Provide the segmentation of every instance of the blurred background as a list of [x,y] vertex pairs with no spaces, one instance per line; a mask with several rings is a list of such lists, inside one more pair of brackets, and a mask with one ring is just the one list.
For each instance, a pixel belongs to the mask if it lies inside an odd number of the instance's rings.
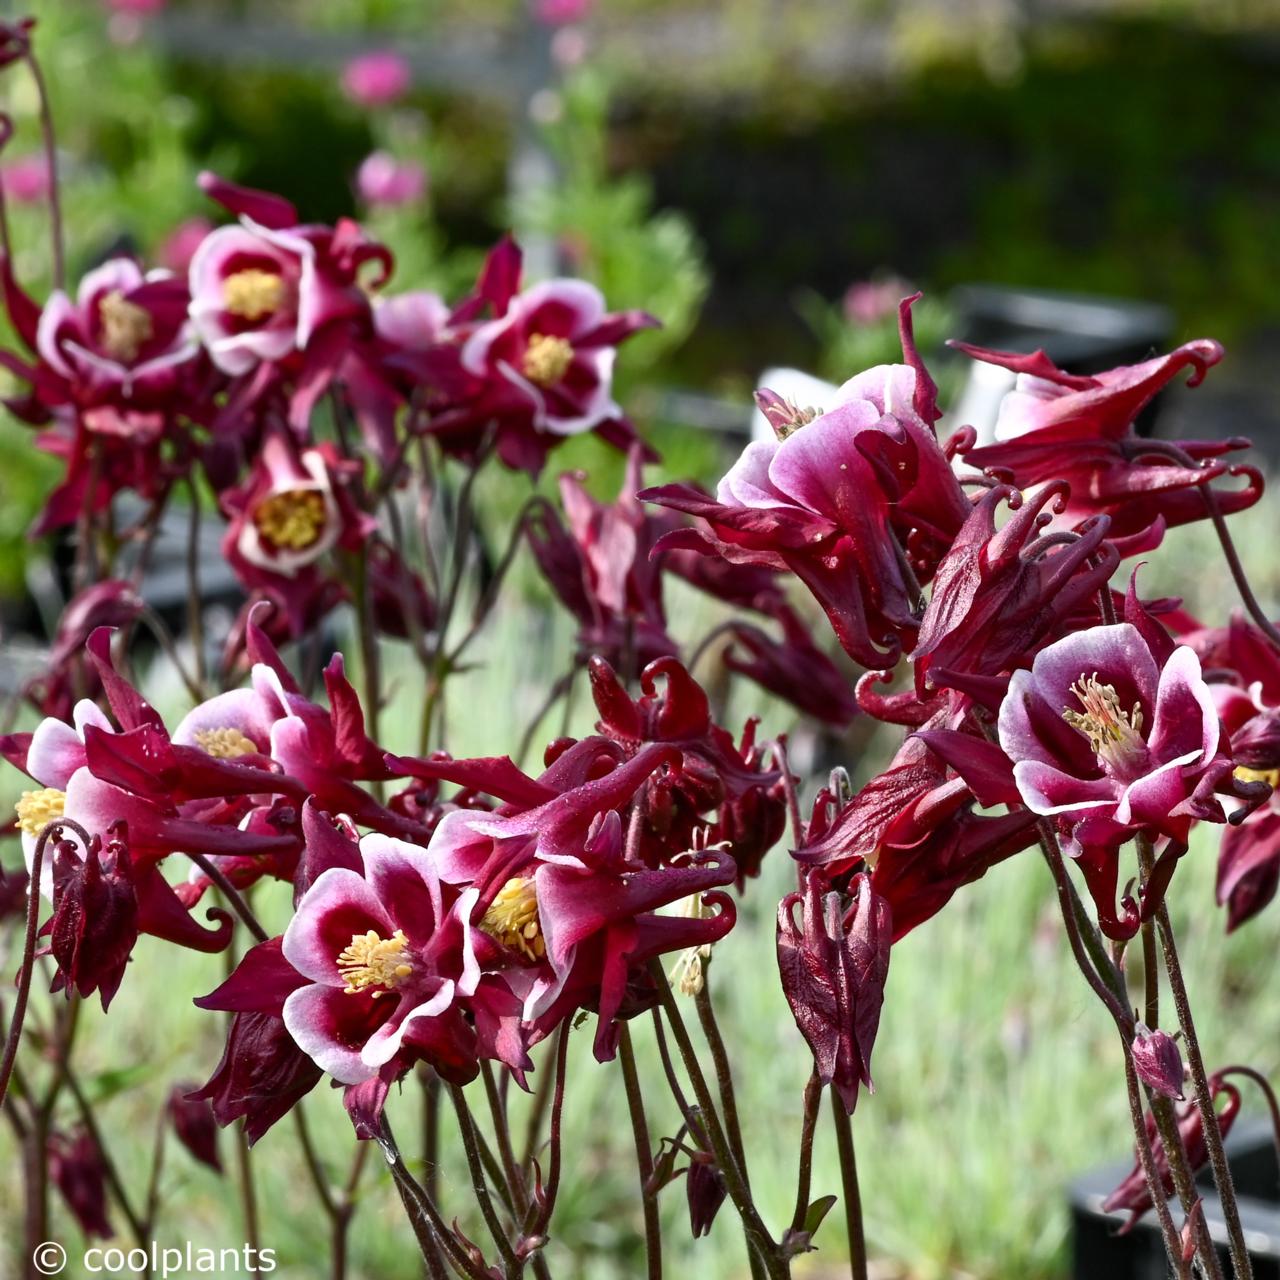
[[[666,326],[627,345],[618,398],[664,454],[661,475],[715,480],[748,431],[750,393],[763,369],[784,364],[838,382],[897,353],[894,308],[905,291],[925,289],[917,330],[958,424],[984,400],[940,344],[948,335],[1032,347],[1089,371],[1202,335],[1224,340],[1229,355],[1197,392],[1171,391],[1153,428],[1175,434],[1252,434],[1265,454],[1280,447],[1280,9],[1270,0],[443,0],[40,0],[37,39],[55,104],[73,276],[121,248],[180,271],[212,210],[194,186],[202,168],[288,195],[311,221],[356,214],[398,254],[394,287],[464,291],[496,236],[513,228],[536,276],[568,271],[598,282],[614,308],[645,307]],[[861,1104],[856,1121],[870,1239],[881,1278],[1047,1278],[1071,1272],[1067,1184],[1084,1169],[1127,1153],[1116,1046],[1064,953],[1039,862],[1015,859],[896,949],[876,1062],[878,1093]],[[773,904],[789,883],[785,859],[776,856],[712,969],[736,1041],[762,1199],[774,1219],[787,1211],[806,1057],[761,950],[771,950]],[[217,1056],[220,1029],[157,990],[208,991],[221,962],[144,943],[109,1022],[87,1009],[93,1087],[141,1173],[155,1091],[179,1077],[204,1078]],[[1210,1054],[1279,1067],[1276,909],[1227,942],[1213,896],[1214,833],[1194,847],[1174,893]],[[583,1280],[639,1275],[641,1243],[619,1080],[575,1048],[571,1162],[552,1269]],[[450,728],[455,754],[491,754],[538,704],[541,675],[572,640],[528,572],[468,684],[469,717]],[[0,423],[0,618],[37,631],[48,551],[24,536],[57,471],[17,422]],[[18,126],[0,161],[21,280],[41,300],[48,292],[47,185],[33,91],[17,74],[0,78],[0,102]],[[260,1146],[265,1241],[280,1250],[282,1275],[307,1276],[316,1223],[288,1133]],[[1213,618],[1230,609],[1207,532],[1179,529],[1144,583]],[[220,1245],[236,1212],[216,1177],[173,1160],[168,1235]],[[694,1251],[677,1187],[665,1200],[675,1274],[733,1278],[746,1271],[728,1210]],[[379,1186],[356,1229],[356,1275],[414,1275],[395,1206]],[[1265,600],[1276,605],[1273,507],[1244,515],[1238,536]],[[572,440],[549,470],[585,466],[602,496],[616,491],[620,462],[593,438]],[[0,1238],[19,1199],[7,1131],[0,1133]],[[336,1098],[312,1099],[335,1161],[350,1139]],[[762,711],[771,730],[786,729],[790,711],[738,693],[725,723]],[[840,1231],[830,1224],[806,1275],[839,1275]],[[883,757],[852,742],[843,757],[859,780]],[[834,1152],[821,1149],[814,1191],[836,1189]],[[494,477],[489,500],[518,502],[523,478]],[[405,660],[406,706],[416,677]]]

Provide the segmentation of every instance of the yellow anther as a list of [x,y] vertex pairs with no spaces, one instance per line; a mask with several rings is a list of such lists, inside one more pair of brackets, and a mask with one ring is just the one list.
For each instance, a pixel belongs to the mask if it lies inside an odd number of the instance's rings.
[[267,317],[279,310],[284,302],[286,293],[285,281],[281,275],[255,268],[247,268],[227,276],[222,283],[224,306],[229,313],[254,323]]
[[380,988],[372,993],[374,998],[378,998],[401,984],[412,972],[412,966],[402,958],[409,941],[403,931],[398,929],[389,939],[384,939],[373,929],[362,935],[353,935],[351,942],[337,957],[337,968],[346,982],[345,993],[352,994],[371,988]]
[[220,727],[206,730],[197,730],[194,735],[197,745],[210,756],[220,759],[231,759],[259,753],[259,747],[236,727]]
[[292,550],[301,550],[311,546],[318,541],[324,530],[328,515],[323,495],[315,489],[291,489],[270,494],[256,507],[252,520],[262,536],[276,547]]
[[45,788],[23,792],[16,805],[18,824],[22,833],[34,838],[38,837],[50,823],[64,816],[65,802],[65,792],[52,788]]
[[101,327],[101,346],[113,359],[128,364],[137,359],[141,347],[152,338],[154,330],[151,317],[146,309],[125,299],[121,291],[113,290],[102,297],[98,305],[99,318]]
[[1253,769],[1245,766],[1238,766],[1233,770],[1235,779],[1244,782],[1266,782],[1274,788],[1280,787],[1280,768],[1268,770]]
[[1095,755],[1114,764],[1145,746],[1141,733],[1143,714],[1140,704],[1136,702],[1130,712],[1123,711],[1115,687],[1100,683],[1096,672],[1091,676],[1083,676],[1070,687],[1084,709],[1082,713],[1065,707],[1062,712],[1063,719],[1086,736]]
[[477,926],[504,946],[516,951],[530,961],[535,961],[545,956],[545,944],[541,933],[535,882],[532,878],[517,877],[507,881],[499,891]]
[[544,387],[549,387],[562,380],[574,357],[573,345],[564,338],[534,333],[530,335],[521,366],[521,373],[534,384]]

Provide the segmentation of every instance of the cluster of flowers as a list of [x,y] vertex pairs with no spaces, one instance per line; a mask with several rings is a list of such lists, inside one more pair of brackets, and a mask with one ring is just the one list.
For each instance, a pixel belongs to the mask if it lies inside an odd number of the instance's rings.
[[[521,288],[521,255],[509,239],[491,251],[473,291],[453,306],[431,293],[384,294],[393,256],[352,221],[304,225],[288,200],[204,175],[201,186],[238,221],[201,231],[185,278],[114,258],[38,306],[0,257],[0,290],[23,351],[0,356],[25,389],[5,403],[66,466],[36,532],[78,526],[78,551],[149,541],[175,488],[212,489],[225,522],[221,546],[247,597],[227,643],[223,693],[207,694],[171,731],[123,672],[129,630],[148,610],[136,582],[84,571],[31,700],[44,718],[33,733],[0,738],[0,752],[34,780],[16,806],[34,905],[50,903],[40,937],[58,989],[112,1001],[141,933],[206,952],[228,949],[239,924],[223,907],[193,914],[212,887],[258,938],[225,983],[197,1004],[233,1014],[224,1058],[197,1096],[256,1141],[326,1075],[342,1086],[359,1135],[378,1136],[390,1086],[419,1062],[458,1085],[494,1061],[524,1084],[534,1047],[585,1010],[596,1014],[595,1055],[612,1058],[625,1021],[665,998],[662,956],[674,956],[682,989],[701,992],[707,951],[735,925],[735,899],[792,820],[797,886],[777,907],[777,958],[782,985],[822,1084],[852,1113],[869,1071],[893,946],[999,862],[1037,844],[1077,866],[1114,955],[1157,915],[1195,822],[1224,823],[1218,890],[1233,928],[1267,905],[1280,881],[1280,638],[1264,617],[1208,629],[1177,606],[1110,586],[1123,561],[1157,548],[1169,528],[1246,509],[1263,493],[1258,471],[1225,459],[1245,441],[1157,442],[1135,432],[1137,413],[1183,370],[1197,383],[1223,353],[1211,340],[1091,377],[1064,373],[1044,356],[963,349],[1018,374],[989,445],[966,426],[939,440],[937,391],[913,340],[910,297],[898,307],[903,362],[858,373],[821,410],[758,394],[776,439],[751,442],[711,494],[691,483],[642,488],[649,452],[612,398],[616,347],[654,320],[642,312],[610,313],[594,286],[566,279]],[[445,642],[468,549],[459,538],[447,587],[409,554],[395,527],[396,495],[413,483],[430,496],[446,458],[473,477],[489,459],[536,476],[559,441],[586,431],[627,452],[624,489],[611,504],[592,498],[578,473],[562,477],[559,504],[531,498],[513,530],[579,628],[570,670],[587,672],[598,718],[593,735],[550,742],[535,777],[510,756],[392,755],[378,741],[377,637],[408,638],[437,684],[457,665]],[[692,669],[705,653],[831,727],[863,715],[907,731],[894,759],[856,792],[838,769],[802,818],[782,743],[723,729]],[[323,671],[327,706],[306,693],[279,654],[349,598],[356,604],[370,686],[358,695],[338,654]],[[695,1234],[739,1181],[703,1099],[684,1127],[701,1149],[687,1171]],[[664,589],[672,574],[730,607],[731,617],[689,654],[669,628]],[[1137,1076],[1165,1097],[1181,1097],[1181,1060],[1171,1038],[1118,1013]],[[265,878],[291,884],[295,912],[281,937],[264,937],[242,894]],[[1218,1129],[1201,1104],[1174,1116],[1193,1164],[1209,1158]],[[1154,1202],[1146,1166],[1114,1198],[1136,1215]],[[110,526],[125,490],[147,507],[134,529]],[[0,881],[0,910],[23,911],[21,881]],[[752,1246],[778,1260],[808,1245],[759,1239]],[[1145,1156],[1171,1169],[1152,1118]],[[1139,852],[1140,886],[1123,873],[1130,846]],[[810,624],[824,614],[841,655]],[[1220,1072],[1204,1089],[1233,1097]]]
[[[198,1004],[235,1013],[224,1061],[204,1090],[222,1124],[243,1116],[252,1139],[261,1135],[326,1073],[350,1087],[349,1103],[372,1133],[389,1084],[419,1060],[458,1083],[475,1077],[480,1057],[502,1062],[523,1080],[529,1049],[581,1008],[598,1012],[597,1056],[613,1056],[618,1019],[652,1006],[655,993],[645,963],[655,956],[705,947],[726,933],[736,919],[731,898],[715,891],[752,872],[781,826],[781,777],[747,735],[740,746],[712,720],[706,696],[675,658],[659,659],[645,668],[634,700],[601,658],[590,666],[600,733],[580,741],[558,740],[547,749],[545,770],[535,779],[504,757],[468,760],[388,756],[367,737],[359,700],[337,655],[325,670],[328,709],[305,698],[252,616],[247,627],[252,683],[206,700],[169,733],[157,714],[111,666],[109,630],[94,631],[87,648],[106,689],[110,718],[88,699],[76,705],[71,723],[49,717],[34,732],[0,739],[0,750],[39,784],[18,801],[18,822],[30,864],[47,828],[56,838],[41,869],[41,887],[53,906],[43,933],[57,968],[55,987],[112,998],[141,932],[204,951],[226,948],[234,922],[216,907],[217,928],[200,925],[190,912],[212,883],[245,889],[266,875],[293,883],[297,911],[286,933],[249,950],[231,980]],[[172,887],[158,867],[179,850],[194,863],[187,883]],[[397,782],[405,786],[381,804],[364,784]],[[437,796],[441,780],[462,788],[447,803]],[[681,914],[658,911],[687,901],[697,905]]]

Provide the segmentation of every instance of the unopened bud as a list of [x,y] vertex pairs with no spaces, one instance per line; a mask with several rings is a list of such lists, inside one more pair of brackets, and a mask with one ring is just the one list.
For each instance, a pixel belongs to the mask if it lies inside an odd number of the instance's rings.
[[1159,1029],[1151,1031],[1140,1023],[1131,1048],[1133,1064],[1139,1079],[1164,1096],[1179,1101],[1183,1100],[1184,1068],[1179,1050],[1173,1037]]

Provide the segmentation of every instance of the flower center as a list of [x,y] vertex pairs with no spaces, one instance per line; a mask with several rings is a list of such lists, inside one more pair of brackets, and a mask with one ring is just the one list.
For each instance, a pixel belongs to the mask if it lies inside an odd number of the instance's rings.
[[[706,962],[712,954],[710,943],[688,948],[681,952],[669,975],[670,980],[685,996],[696,997],[704,987]],[[699,919],[708,919],[715,913],[704,904],[701,892],[689,896],[678,904],[675,914],[686,918]]]
[[65,792],[52,788],[24,791],[16,805],[18,824],[22,833],[37,839],[50,823],[64,816]]
[[1280,788],[1280,768],[1267,770],[1254,769],[1244,766],[1237,766],[1234,770],[1234,777],[1243,782],[1267,782],[1273,789]]
[[535,883],[532,877],[517,877],[506,881],[479,922],[479,928],[504,946],[518,952],[530,961],[535,961],[545,956],[545,943],[541,934]]
[[233,759],[248,755],[258,754],[258,746],[238,729],[233,727],[219,727],[213,729],[197,730],[194,735],[197,745],[210,756],[219,759]]
[[1065,707],[1061,713],[1064,720],[1087,737],[1096,756],[1114,768],[1120,766],[1145,750],[1145,743],[1140,731],[1143,723],[1143,714],[1140,704],[1136,702],[1130,712],[1123,711],[1114,687],[1100,683],[1096,672],[1091,676],[1083,676],[1070,688],[1084,709],[1081,713]]
[[123,363],[131,363],[136,359],[143,344],[153,337],[152,318],[146,309],[125,299],[120,290],[112,290],[101,299],[98,306],[102,346],[109,356]]
[[564,338],[534,333],[529,336],[528,343],[522,362],[521,371],[528,380],[542,387],[550,387],[561,380],[573,359],[574,351],[570,342]]
[[271,494],[258,504],[253,516],[254,523],[261,534],[275,546],[292,550],[301,550],[313,545],[319,538],[325,526],[327,515],[323,494],[314,489],[292,489]]
[[801,408],[788,399],[780,411],[775,411],[769,418],[777,440],[783,441],[822,415],[822,411],[812,406]]
[[255,268],[249,268],[230,274],[222,282],[224,304],[227,311],[252,323],[264,319],[279,310],[285,299],[285,283],[281,275]]
[[344,993],[353,994],[371,988],[381,988],[372,992],[376,999],[400,985],[412,972],[412,967],[402,956],[409,942],[403,931],[398,929],[389,939],[384,939],[373,929],[362,935],[353,935],[351,942],[337,957],[338,970],[347,983]]

